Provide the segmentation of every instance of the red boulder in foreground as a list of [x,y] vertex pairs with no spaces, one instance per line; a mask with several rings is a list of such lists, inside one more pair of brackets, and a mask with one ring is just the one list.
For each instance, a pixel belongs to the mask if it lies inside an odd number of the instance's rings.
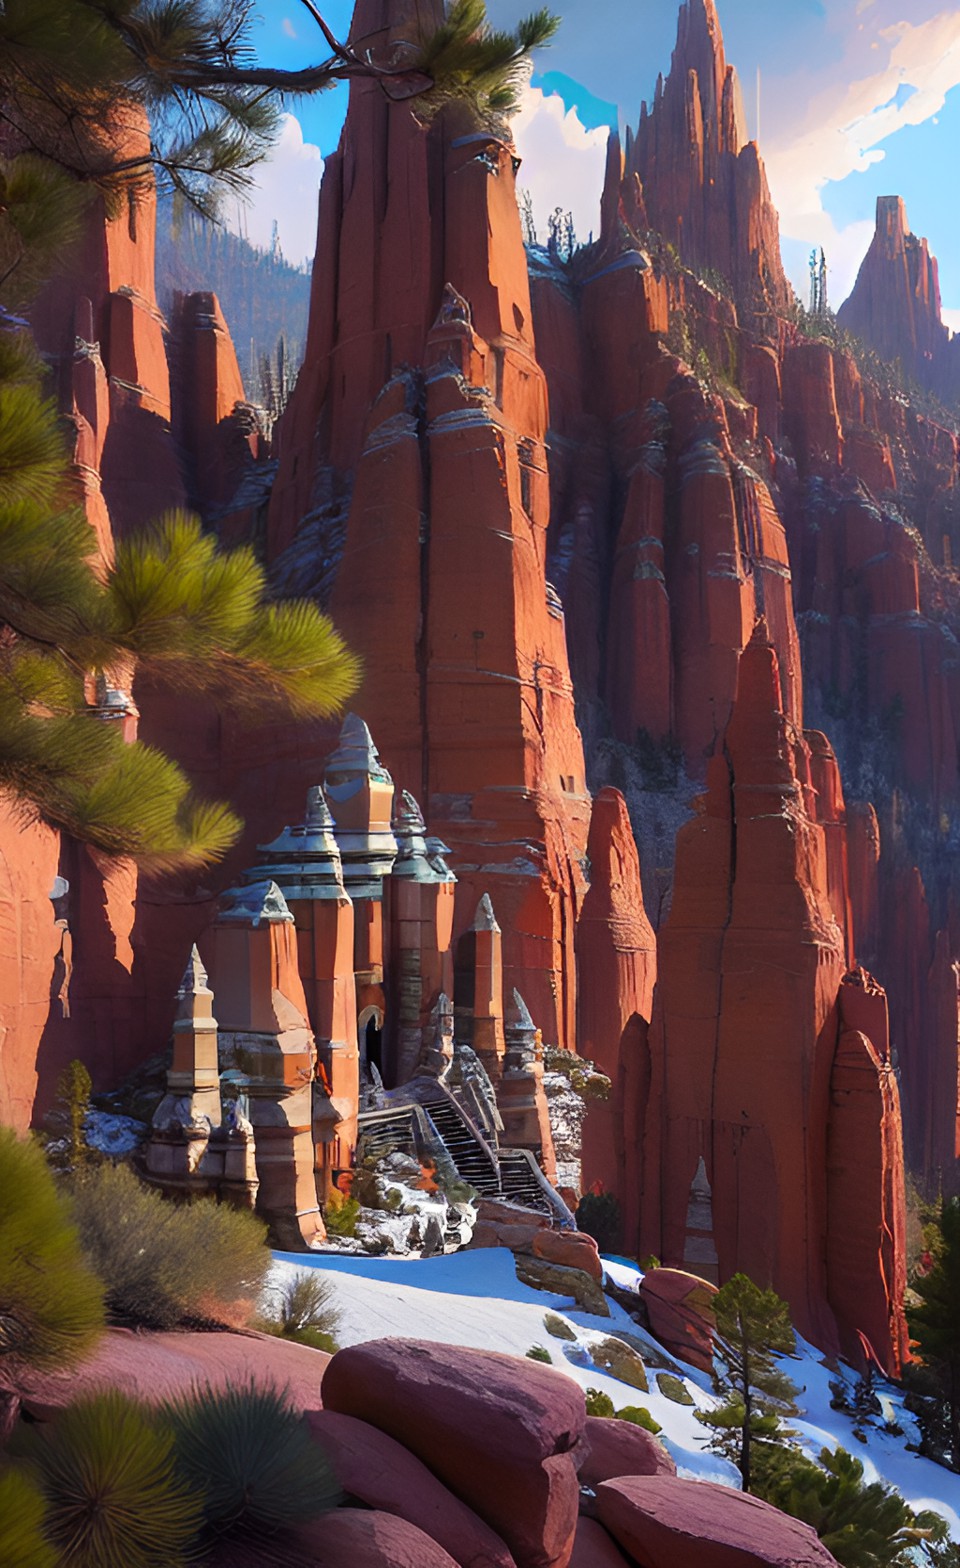
[[584,1394],[572,1380],[544,1366],[495,1353],[410,1340],[388,1339],[343,1349],[333,1360],[325,1373],[322,1392],[325,1408],[368,1421],[406,1446],[503,1538],[520,1568],[568,1568],[580,1500],[576,1463],[585,1420]]
[[407,1448],[369,1423],[328,1410],[320,1410],[309,1417],[312,1436],[321,1445],[344,1492],[371,1508],[396,1516],[420,1528],[452,1555],[461,1568],[515,1568],[514,1560],[504,1543],[485,1523],[441,1483]]
[[829,1568],[837,1562],[809,1527],[756,1498],[714,1484],[657,1477],[651,1478],[623,1478],[602,1484],[596,1494],[600,1521],[624,1550],[645,1568],[751,1568]]
[[304,1562],[310,1562],[313,1568],[458,1568],[456,1561],[440,1546],[416,1526],[389,1513],[352,1509],[339,1509],[322,1515],[298,1534]]
[[610,1479],[634,1476],[676,1476],[676,1463],[655,1435],[628,1421],[613,1418],[587,1417],[584,1435],[587,1454],[579,1469],[580,1484],[593,1488]]

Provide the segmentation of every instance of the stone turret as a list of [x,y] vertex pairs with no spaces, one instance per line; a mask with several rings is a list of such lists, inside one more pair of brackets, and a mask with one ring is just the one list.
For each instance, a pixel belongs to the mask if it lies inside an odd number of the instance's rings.
[[341,860],[332,817],[320,786],[308,790],[304,821],[286,829],[273,842],[259,847],[260,866],[244,875],[245,882],[268,877],[281,889],[296,926],[299,969],[317,1049],[317,1075],[314,1092],[313,1123],[318,1179],[322,1192],[328,1189],[338,1171],[349,1166],[356,1143],[359,1066],[357,1035],[357,1003],[354,970],[355,917],[353,904],[344,887]]
[[276,882],[264,881],[236,887],[224,894],[212,934],[211,973],[215,982],[220,1018],[220,1068],[243,1076],[256,1143],[257,1172],[260,1183],[258,1204],[280,1244],[301,1245],[323,1237],[314,1176],[311,1089],[316,1055],[313,1035],[307,1021],[307,1005],[298,967],[295,921]]
[[458,1021],[458,1039],[472,1046],[495,1086],[499,1083],[505,1048],[503,1013],[503,980],[502,935],[489,895],[484,893],[479,903],[472,926],[458,944],[456,974],[456,1014]]
[[543,1056],[541,1036],[521,995],[514,989],[506,1020],[503,1070],[498,1092],[498,1103],[503,1121],[503,1131],[499,1140],[503,1146],[529,1149],[534,1152],[549,1179],[556,1178],[556,1159],[543,1080]]
[[449,994],[453,988],[452,940],[456,879],[444,861],[437,841],[428,841],[423,816],[414,797],[404,790],[397,801],[392,826],[398,846],[397,859],[388,886],[387,906],[391,948],[390,971],[391,1051],[385,1065],[385,1081],[401,1083],[411,1077],[432,1034],[431,1015],[441,993]]

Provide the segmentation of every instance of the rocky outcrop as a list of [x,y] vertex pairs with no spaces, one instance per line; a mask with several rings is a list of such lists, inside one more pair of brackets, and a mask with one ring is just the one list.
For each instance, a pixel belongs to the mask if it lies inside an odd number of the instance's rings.
[[[750,313],[772,316],[787,315],[791,297],[780,259],[778,222],[757,145],[747,140],[739,82],[733,67],[727,64],[715,0],[686,0],[680,11],[677,39],[667,79],[659,78],[652,107],[643,104],[639,123],[625,147],[621,202],[632,200],[635,215],[643,208],[648,227],[676,248],[684,265],[721,274]],[[611,215],[618,209],[609,187],[603,204]]]
[[838,324],[871,346],[883,360],[899,361],[907,375],[920,384],[952,397],[960,390],[960,352],[951,344],[949,331],[942,321],[938,266],[925,238],[919,238],[910,230],[904,199],[896,195],[877,197],[875,233],[860,268],[854,289],[838,310]]
[[[346,532],[330,606],[340,629],[365,662],[365,683],[359,698],[394,778],[420,801],[432,827],[451,848],[458,878],[456,934],[468,927],[481,894],[489,890],[505,936],[504,973],[550,1041],[573,1044],[576,1012],[574,937],[589,813],[582,747],[574,716],[561,604],[547,582],[546,394],[535,352],[528,278],[515,196],[514,154],[509,144],[459,110],[449,110],[427,130],[406,109],[391,107],[374,84],[356,84],[339,150],[325,169],[307,359],[279,436],[280,466],[270,512],[270,548],[302,562],[304,588],[317,565],[309,542],[346,515]],[[353,29],[365,38],[406,18],[405,8],[371,1],[358,7]],[[403,253],[404,266],[381,266],[379,258]],[[369,153],[384,146],[383,166]]]
[[[712,1197],[712,1233],[722,1279],[741,1269],[755,1279],[769,1279],[788,1301],[799,1329],[825,1347],[836,1340],[828,1298],[848,1334],[880,1319],[878,1355],[895,1370],[904,1346],[898,1291],[904,1267],[902,1165],[898,1155],[899,1103],[876,1010],[864,1011],[862,1026],[880,1039],[860,1056],[865,1075],[862,1123],[844,1075],[849,1042],[838,1031],[837,1005],[846,958],[842,862],[836,860],[832,889],[828,840],[835,807],[818,819],[827,791],[813,789],[815,747],[785,715],[776,655],[760,622],[740,664],[738,698],[726,737],[725,756],[714,758],[696,818],[680,832],[672,911],[661,937],[661,975],[651,1041],[656,1085],[651,1167],[640,1211],[640,1249],[680,1267],[692,1232],[689,1196],[702,1158]],[[836,1168],[826,1189],[828,1130],[846,1168],[875,1170],[877,1184],[870,1195]],[[853,1257],[843,1239],[847,1218],[862,1204],[854,1224],[864,1255]],[[834,1227],[824,1268],[822,1238]],[[851,1028],[841,999],[842,1031]]]
[[597,1506],[600,1522],[633,1560],[647,1568],[671,1568],[680,1561],[692,1568],[761,1568],[827,1568],[836,1561],[809,1526],[786,1516],[759,1499],[712,1484],[644,1477],[620,1479],[604,1483],[597,1491]]
[[575,1460],[586,1416],[580,1387],[549,1369],[501,1355],[403,1340],[382,1340],[341,1351],[325,1373],[322,1388],[324,1407],[368,1421],[402,1442],[504,1539],[520,1568],[566,1568],[577,1520],[579,1493]]

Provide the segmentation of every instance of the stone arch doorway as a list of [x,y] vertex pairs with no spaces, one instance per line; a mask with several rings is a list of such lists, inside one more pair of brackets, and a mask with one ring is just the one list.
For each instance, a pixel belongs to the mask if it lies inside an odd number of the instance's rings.
[[372,1006],[363,1010],[358,1019],[358,1040],[360,1056],[361,1075],[371,1077],[371,1067],[375,1067],[382,1079],[384,1075],[383,1044],[383,1028],[384,1016],[381,1009]]

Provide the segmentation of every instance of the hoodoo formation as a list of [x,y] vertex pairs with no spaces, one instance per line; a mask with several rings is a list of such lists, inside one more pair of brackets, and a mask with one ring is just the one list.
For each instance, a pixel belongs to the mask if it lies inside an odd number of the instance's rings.
[[[904,1159],[926,1191],[956,1190],[960,1142],[960,925],[957,921],[960,517],[956,436],[859,366],[849,349],[800,325],[782,260],[760,149],[748,139],[713,0],[686,0],[670,72],[624,144],[610,136],[600,238],[568,259],[523,242],[510,135],[454,103],[425,125],[371,82],[354,82],[339,148],[324,164],[306,356],[291,401],[269,439],[245,393],[224,315],[213,293],[191,294],[163,321],[153,285],[154,199],[142,191],[125,214],[93,213],[83,246],[35,309],[33,325],[76,433],[75,468],[100,549],[168,505],[191,504],[225,540],[258,542],[280,593],[318,598],[363,662],[363,683],[342,730],[286,723],[243,734],[200,702],[115,686],[97,693],[97,718],[157,740],[246,817],[245,839],[216,870],[159,884],[6,814],[0,856],[0,1118],[24,1126],[44,1115],[59,1068],[80,1056],[105,1090],[174,1037],[166,1090],[143,1159],[154,1182],[256,1202],[289,1245],[322,1235],[324,1204],[384,1116],[470,1160],[470,1183],[569,1225],[544,1082],[544,1047],[579,1053],[610,1079],[610,1095],[586,1112],[580,1186],[618,1199],[625,1248],[717,1282],[741,1270],[787,1297],[796,1326],[826,1352],[873,1356],[895,1373],[906,1350]],[[912,369],[946,360],[934,265],[889,201],[842,322]],[[442,18],[441,1],[358,0],[352,30],[366,41]]]

